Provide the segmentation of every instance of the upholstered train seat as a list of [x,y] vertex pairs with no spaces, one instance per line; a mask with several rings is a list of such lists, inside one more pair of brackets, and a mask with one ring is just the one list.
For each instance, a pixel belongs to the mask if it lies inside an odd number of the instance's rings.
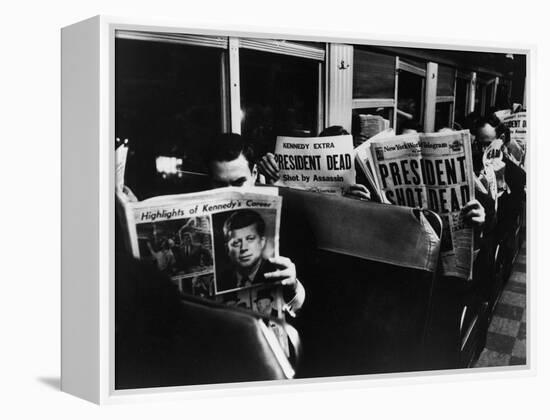
[[116,304],[115,377],[116,389],[139,388],[285,379],[294,377],[294,370],[286,358],[277,340],[271,330],[267,328],[259,315],[249,311],[226,307],[222,305],[188,296],[182,298],[170,280],[151,267],[130,259],[119,258],[116,265]]
[[417,370],[428,367],[426,343],[432,291],[438,261],[441,221],[437,215],[417,210],[310,192],[283,189],[279,192],[283,197],[283,212],[281,228],[281,254],[295,257],[301,278],[307,291],[306,303],[295,323],[303,342],[303,360],[297,375],[301,377],[346,375]]

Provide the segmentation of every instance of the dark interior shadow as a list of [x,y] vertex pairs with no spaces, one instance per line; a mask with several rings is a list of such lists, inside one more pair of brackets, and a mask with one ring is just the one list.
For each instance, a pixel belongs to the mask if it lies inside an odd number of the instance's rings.
[[60,390],[60,377],[40,377],[36,379],[42,383],[56,390]]

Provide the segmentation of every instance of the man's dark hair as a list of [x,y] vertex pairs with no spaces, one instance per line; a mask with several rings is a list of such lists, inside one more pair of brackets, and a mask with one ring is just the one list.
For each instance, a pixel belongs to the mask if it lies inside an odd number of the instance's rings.
[[239,229],[255,224],[258,233],[261,237],[265,236],[265,223],[262,217],[255,211],[246,209],[236,211],[229,216],[224,223],[223,227],[223,231],[225,239],[227,240],[229,236],[229,233],[233,230]]
[[245,138],[238,134],[232,133],[222,133],[211,139],[205,158],[205,163],[209,170],[211,163],[215,161],[220,162],[226,162],[235,160],[242,154],[247,159],[250,170],[252,171],[255,163],[255,159],[254,150],[252,146]]
[[481,117],[476,120],[474,124],[474,132],[473,134],[477,136],[480,130],[484,128],[487,124],[494,128],[496,127],[495,123],[493,119],[488,117]]
[[324,129],[319,135],[319,137],[329,137],[334,136],[347,135],[349,134],[347,130],[345,130],[342,126],[336,125],[335,126],[331,126]]
[[474,135],[477,135],[481,129],[485,127],[487,124],[495,128],[497,138],[501,138],[507,144],[510,140],[510,132],[509,128],[504,125],[494,113],[490,115],[485,117],[483,117],[478,119],[475,124],[475,128]]

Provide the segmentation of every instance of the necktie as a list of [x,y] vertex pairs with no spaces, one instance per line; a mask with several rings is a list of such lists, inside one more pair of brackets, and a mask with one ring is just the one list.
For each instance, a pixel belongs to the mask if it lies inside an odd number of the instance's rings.
[[238,287],[242,287],[249,286],[251,285],[251,281],[249,277],[247,276],[243,276],[240,281]]

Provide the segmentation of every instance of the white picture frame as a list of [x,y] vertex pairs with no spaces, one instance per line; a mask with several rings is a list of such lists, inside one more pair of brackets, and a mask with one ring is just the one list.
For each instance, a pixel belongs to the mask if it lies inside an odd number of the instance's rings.
[[[181,27],[178,23],[139,19],[97,16],[62,29],[62,264],[62,363],[61,386],[63,391],[99,404],[145,399],[186,398],[195,394],[224,395],[243,392],[249,389],[262,389],[271,393],[276,386],[306,388],[311,385],[339,381],[366,380],[377,383],[398,378],[409,381],[410,374],[344,376],[318,379],[301,379],[290,382],[284,381],[122,390],[114,390],[114,211],[115,207],[114,112],[114,50],[115,30],[125,30],[156,32],[170,32],[220,36],[329,42],[336,47],[331,59],[353,60],[348,51],[339,45],[356,43],[373,45],[501,52],[525,54],[527,58],[526,103],[529,109],[529,78],[532,47],[520,46],[488,48],[481,45],[442,45],[394,40],[385,38],[371,39],[338,34],[323,34],[300,30],[282,34],[272,30],[254,32],[228,27]],[[347,124],[347,114],[342,114],[342,104],[352,112],[352,100],[349,88],[346,95],[340,96],[330,93],[334,85],[327,84],[323,118],[324,125]],[[527,373],[531,370],[530,359],[529,330],[527,366],[507,368],[503,370]],[[230,119],[234,127],[240,123],[234,112]],[[424,124],[433,125],[433,121],[424,117]],[[350,86],[349,77],[339,81]],[[425,371],[414,376],[428,375]],[[527,299],[529,309],[529,288]]]

